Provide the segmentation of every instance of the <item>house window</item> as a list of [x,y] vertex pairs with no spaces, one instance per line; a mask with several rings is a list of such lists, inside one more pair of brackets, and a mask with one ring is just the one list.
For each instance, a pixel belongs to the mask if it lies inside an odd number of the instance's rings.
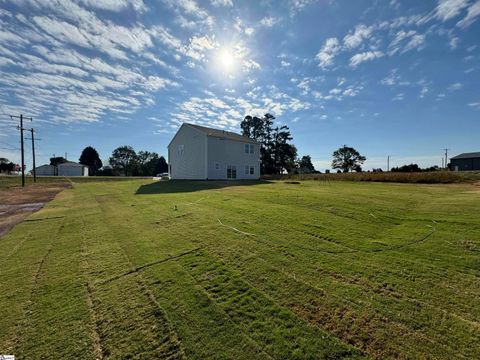
[[236,166],[228,165],[227,168],[227,179],[236,179]]
[[246,154],[253,154],[254,152],[254,145],[252,144],[245,144],[244,146],[244,150]]
[[220,164],[219,163],[215,163],[215,170],[220,170]]
[[182,144],[180,145],[178,145],[178,153],[179,155],[183,155],[184,153],[184,145]]
[[254,167],[255,166],[245,165],[244,170],[244,174],[247,175],[254,175],[255,172]]

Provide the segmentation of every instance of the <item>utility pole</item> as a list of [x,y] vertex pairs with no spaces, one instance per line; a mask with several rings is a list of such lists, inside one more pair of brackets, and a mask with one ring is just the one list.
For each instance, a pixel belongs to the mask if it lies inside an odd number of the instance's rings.
[[34,181],[36,184],[36,168],[35,149],[35,140],[37,140],[38,141],[42,139],[35,139],[34,134],[34,130],[32,127],[29,131],[31,132],[31,138],[26,138],[32,141],[32,150],[33,168],[33,173]]
[[442,150],[446,151],[445,152],[445,158],[444,167],[447,168],[448,160],[448,150],[451,150],[447,148],[446,148]]
[[390,157],[388,154],[387,159],[387,172],[389,172],[389,171],[390,165],[389,167],[390,161]]
[[23,129],[23,120],[26,119],[32,121],[32,117],[24,117],[23,114],[19,114],[21,115],[19,116],[10,115],[11,119],[20,119],[20,126],[16,128],[20,130],[21,148],[21,161],[22,181],[22,187],[26,186],[25,185],[25,174],[24,153],[24,144],[23,131],[27,129]]

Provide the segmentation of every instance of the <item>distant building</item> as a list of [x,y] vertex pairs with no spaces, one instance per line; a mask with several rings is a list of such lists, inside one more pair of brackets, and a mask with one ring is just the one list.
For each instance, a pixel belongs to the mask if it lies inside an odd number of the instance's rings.
[[46,164],[35,168],[37,176],[88,176],[88,166],[73,162],[67,162],[55,166]]
[[55,168],[53,165],[46,164],[36,167],[35,170],[36,176],[55,176],[56,169]]
[[193,179],[197,180],[218,179],[260,179],[260,147],[258,142],[245,136],[222,130],[184,123],[177,132],[168,146],[169,174],[172,179]]
[[455,171],[465,171],[480,170],[480,152],[475,152],[471,153],[463,153],[451,158],[451,169]]

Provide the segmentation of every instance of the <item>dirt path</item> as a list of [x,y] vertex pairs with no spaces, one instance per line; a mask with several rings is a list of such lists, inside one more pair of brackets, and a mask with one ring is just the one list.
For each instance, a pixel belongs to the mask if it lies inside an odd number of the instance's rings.
[[10,188],[0,191],[0,237],[6,234],[12,228],[32,213],[42,208],[46,203],[50,201],[60,192],[71,185],[68,184],[54,184],[50,185],[35,185],[24,187],[26,188],[16,187]]

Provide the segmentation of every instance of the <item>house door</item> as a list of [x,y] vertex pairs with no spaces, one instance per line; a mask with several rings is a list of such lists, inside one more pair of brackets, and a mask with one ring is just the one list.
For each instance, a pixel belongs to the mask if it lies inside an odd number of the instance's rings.
[[236,166],[228,165],[227,168],[227,179],[236,179],[237,175],[236,168]]

